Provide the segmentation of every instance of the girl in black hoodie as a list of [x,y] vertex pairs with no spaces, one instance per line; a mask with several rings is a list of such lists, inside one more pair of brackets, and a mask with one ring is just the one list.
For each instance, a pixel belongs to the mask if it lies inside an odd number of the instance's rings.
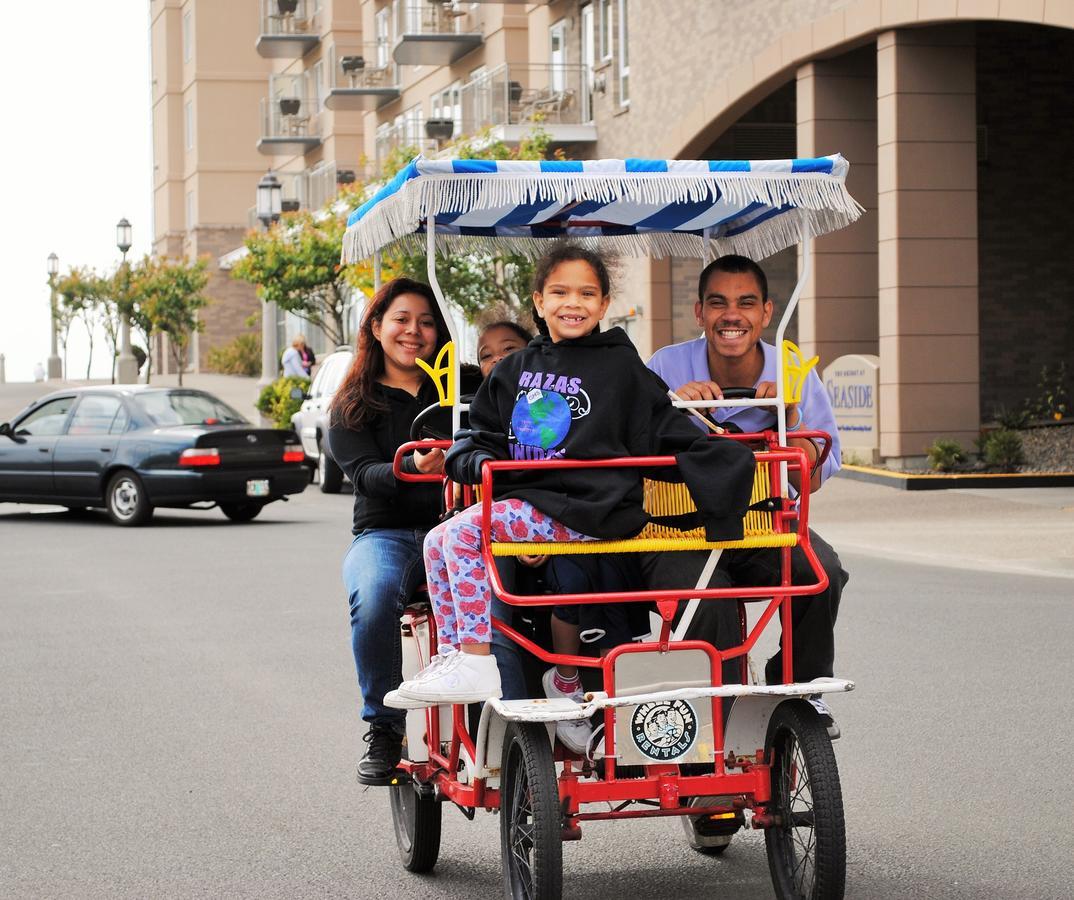
[[[469,409],[469,430],[460,433],[445,462],[446,473],[456,482],[479,484],[484,460],[589,459],[675,453],[710,540],[739,538],[752,483],[753,454],[738,443],[704,437],[670,403],[666,385],[644,365],[622,328],[598,329],[610,303],[608,270],[599,255],[574,245],[560,245],[537,263],[533,304],[548,333],[503,360],[481,386]],[[385,697],[385,705],[402,707],[477,702],[501,695],[499,672],[490,651],[490,588],[480,550],[481,506],[476,505],[429,531],[424,544],[427,580],[438,629],[439,653],[426,669]],[[649,518],[642,505],[642,474],[634,468],[563,469],[517,472],[499,480],[490,523],[494,539],[502,541],[577,541],[630,538],[640,532]]]

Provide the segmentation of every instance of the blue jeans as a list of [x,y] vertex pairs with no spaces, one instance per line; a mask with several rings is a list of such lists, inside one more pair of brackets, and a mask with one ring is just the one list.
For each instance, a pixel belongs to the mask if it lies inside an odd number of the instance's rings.
[[405,726],[405,711],[386,707],[383,703],[384,694],[398,686],[401,679],[401,661],[400,618],[406,603],[416,588],[426,581],[421,548],[426,532],[412,529],[367,529],[356,535],[343,561],[342,574],[348,597],[352,635],[352,647],[363,702],[362,717],[365,721],[403,730]]

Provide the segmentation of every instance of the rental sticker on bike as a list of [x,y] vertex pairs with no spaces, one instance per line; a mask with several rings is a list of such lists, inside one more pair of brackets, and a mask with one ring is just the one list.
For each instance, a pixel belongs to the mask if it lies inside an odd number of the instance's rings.
[[686,754],[694,744],[698,731],[697,717],[693,708],[688,702],[681,700],[646,702],[636,708],[631,720],[631,734],[634,744],[643,755],[655,761],[668,761],[678,759]]

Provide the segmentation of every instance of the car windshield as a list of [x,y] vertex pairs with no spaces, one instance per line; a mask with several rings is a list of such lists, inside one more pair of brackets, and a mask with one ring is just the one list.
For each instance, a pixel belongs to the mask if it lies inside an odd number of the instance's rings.
[[135,395],[134,399],[137,406],[155,425],[180,425],[245,423],[248,421],[231,407],[214,397],[200,392],[182,391],[154,391]]

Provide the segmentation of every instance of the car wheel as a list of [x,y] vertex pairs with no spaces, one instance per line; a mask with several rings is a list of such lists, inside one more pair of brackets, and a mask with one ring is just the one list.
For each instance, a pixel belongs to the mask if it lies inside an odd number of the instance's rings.
[[330,494],[339,493],[342,486],[343,474],[341,469],[328,454],[322,440],[318,445],[319,450],[318,459],[318,478],[321,492]]
[[136,526],[144,524],[151,518],[153,510],[141,479],[133,471],[123,470],[113,475],[107,485],[105,503],[108,515],[115,524],[125,526]]
[[226,517],[235,522],[247,522],[251,521],[259,515],[265,504],[253,503],[249,504],[241,503],[226,503],[220,504],[220,508]]

